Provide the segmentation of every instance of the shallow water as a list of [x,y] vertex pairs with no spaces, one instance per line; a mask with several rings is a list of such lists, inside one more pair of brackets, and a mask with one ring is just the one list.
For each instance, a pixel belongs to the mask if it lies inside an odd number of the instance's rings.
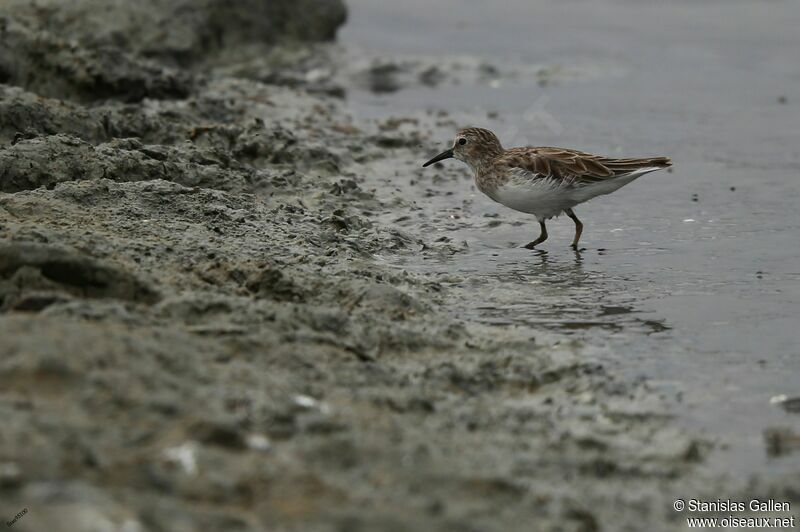
[[[585,225],[580,255],[570,251],[573,223],[564,216],[547,224],[551,238],[536,252],[515,248],[539,234],[533,218],[508,210],[476,192],[462,164],[451,160],[442,168],[420,172],[417,160],[376,177],[402,194],[417,195],[418,212],[398,224],[428,230],[469,246],[467,251],[437,262],[404,261],[403,268],[437,272],[465,297],[449,305],[457,316],[486,323],[521,325],[568,334],[590,346],[604,347],[605,362],[632,377],[645,376],[674,401],[677,418],[722,443],[723,450],[714,454],[712,464],[733,472],[778,471],[800,465],[800,454],[767,458],[762,431],[775,425],[800,429],[800,417],[770,403],[771,396],[800,396],[800,245],[800,64],[795,59],[800,46],[800,4],[789,2],[542,2],[532,6],[522,0],[505,3],[502,10],[470,0],[388,3],[351,0],[351,19],[340,38],[351,49],[429,57],[439,54],[476,56],[492,63],[541,66],[570,73],[544,85],[500,77],[496,83],[411,87],[386,95],[350,90],[349,101],[361,116],[414,115],[423,110],[447,110],[458,125],[481,125],[497,131],[505,145],[563,145],[613,155],[667,155],[673,157],[675,171],[650,174],[614,193],[576,208]],[[431,154],[441,151],[454,131],[443,126],[439,144],[430,146]]]

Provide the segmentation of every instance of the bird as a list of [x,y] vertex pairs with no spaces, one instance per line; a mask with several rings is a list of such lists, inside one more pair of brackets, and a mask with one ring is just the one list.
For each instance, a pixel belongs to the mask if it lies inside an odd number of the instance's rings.
[[467,164],[473,173],[476,187],[494,201],[517,211],[534,215],[540,226],[540,236],[523,247],[533,249],[548,239],[546,221],[563,213],[574,221],[575,234],[571,247],[577,251],[584,224],[575,216],[574,207],[595,197],[613,192],[644,174],[670,167],[672,163],[669,157],[621,158],[606,157],[573,149],[553,147],[521,147],[504,149],[496,135],[488,129],[471,127],[459,130],[451,147],[422,164],[423,168],[447,159],[454,158]]

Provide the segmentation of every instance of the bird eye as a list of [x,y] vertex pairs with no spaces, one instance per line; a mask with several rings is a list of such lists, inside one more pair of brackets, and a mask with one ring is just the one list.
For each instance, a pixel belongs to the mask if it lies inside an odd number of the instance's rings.
[[458,144],[463,146],[464,145],[467,143],[467,139],[465,138],[461,138],[458,140]]

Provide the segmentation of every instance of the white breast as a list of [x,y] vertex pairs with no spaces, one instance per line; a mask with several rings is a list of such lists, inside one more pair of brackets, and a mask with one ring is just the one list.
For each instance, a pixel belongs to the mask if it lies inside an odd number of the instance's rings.
[[535,174],[519,169],[507,183],[487,193],[494,200],[508,207],[518,211],[535,215],[540,221],[548,219],[561,213],[566,210],[597,196],[608,194],[631,182],[641,175],[660,169],[658,168],[644,168],[631,173],[593,183],[582,185],[564,185],[563,181],[554,179],[542,178]]

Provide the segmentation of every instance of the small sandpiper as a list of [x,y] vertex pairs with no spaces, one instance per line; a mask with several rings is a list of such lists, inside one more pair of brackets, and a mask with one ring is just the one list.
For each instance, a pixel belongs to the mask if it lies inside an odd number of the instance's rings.
[[458,132],[452,147],[427,161],[422,167],[450,158],[455,158],[466,163],[474,173],[474,179],[478,189],[495,201],[515,210],[536,216],[541,228],[540,236],[523,247],[531,249],[548,239],[545,221],[563,212],[574,221],[576,230],[572,245],[576,251],[583,227],[572,208],[597,196],[609,194],[644,174],[672,166],[668,157],[634,158],[610,158],[570,149],[550,147],[524,147],[504,149],[493,132],[480,128],[467,128]]

